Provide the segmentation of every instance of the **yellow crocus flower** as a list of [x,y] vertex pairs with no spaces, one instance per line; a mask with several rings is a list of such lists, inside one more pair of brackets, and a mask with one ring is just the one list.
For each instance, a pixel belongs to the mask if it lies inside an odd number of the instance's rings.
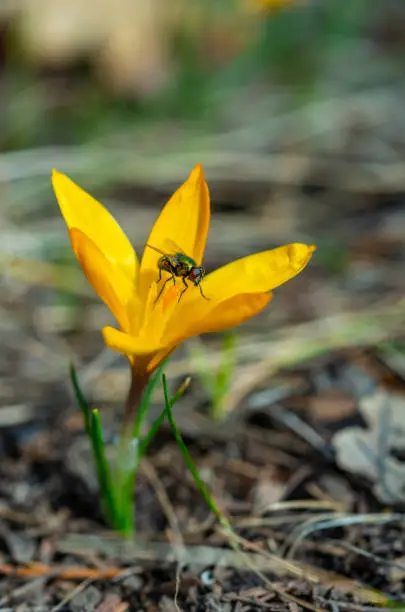
[[[146,247],[140,262],[129,240],[116,221],[104,207],[65,175],[54,169],[52,181],[57,199],[68,228],[72,248],[90,284],[111,311],[117,321],[119,329],[108,326],[102,330],[106,345],[128,356],[132,369],[133,386],[129,403],[135,403],[151,372],[186,338],[204,333],[221,331],[239,324],[260,312],[271,301],[271,291],[299,273],[307,264],[315,247],[299,243],[291,244],[236,260],[208,274],[202,281],[203,293],[209,299],[203,299],[197,286],[191,283],[179,301],[179,296],[184,287],[179,277],[174,284],[168,281],[161,296],[157,299],[163,284],[170,275],[164,271],[160,283],[158,265],[160,254],[151,248]],[[168,241],[176,244],[200,266],[202,261],[210,222],[210,201],[208,188],[201,165],[197,165],[185,182],[166,203],[154,225],[147,243],[165,253],[171,253]]]

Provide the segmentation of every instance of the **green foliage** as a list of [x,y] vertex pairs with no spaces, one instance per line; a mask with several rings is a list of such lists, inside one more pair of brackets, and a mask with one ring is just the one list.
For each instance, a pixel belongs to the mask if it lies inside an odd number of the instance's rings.
[[210,401],[210,415],[213,420],[222,420],[226,415],[226,403],[232,380],[236,363],[237,335],[233,332],[228,332],[224,334],[222,345],[219,352],[220,361],[217,369],[214,369],[211,362],[213,356],[211,352],[205,348],[199,339],[195,339],[189,343],[189,350],[197,373],[205,391]]
[[162,380],[165,403],[165,410],[171,429],[185,461],[186,465],[192,476],[198,489],[211,510],[216,516],[221,524],[228,532],[232,532],[231,526],[227,518],[219,508],[201,477],[183,440],[174,418],[172,410],[173,404],[173,398],[170,398],[166,378],[163,373]]
[[70,370],[70,374],[77,403],[83,415],[86,432],[91,444],[100,490],[101,501],[107,520],[114,529],[120,529],[119,509],[117,505],[116,492],[114,488],[109,465],[106,456],[101,421],[98,410],[91,409],[80,387],[75,367],[71,363]]
[[[129,436],[127,428],[122,431],[117,444],[115,458],[109,465],[106,452],[99,410],[91,409],[81,389],[74,365],[70,365],[70,374],[76,400],[83,415],[85,430],[90,441],[100,492],[101,504],[107,521],[112,528],[126,536],[131,536],[134,532],[134,490],[139,464],[167,414],[166,407],[154,421],[142,439],[141,435],[154,390],[162,375],[164,362],[152,376],[145,390],[135,422]],[[181,398],[189,382],[188,378],[170,400],[172,407]]]
[[324,269],[326,273],[339,277],[342,277],[347,272],[350,261],[349,255],[346,249],[342,248],[342,244],[334,244],[330,241],[322,243],[322,240],[318,240],[318,249],[316,253],[316,259],[320,267]]

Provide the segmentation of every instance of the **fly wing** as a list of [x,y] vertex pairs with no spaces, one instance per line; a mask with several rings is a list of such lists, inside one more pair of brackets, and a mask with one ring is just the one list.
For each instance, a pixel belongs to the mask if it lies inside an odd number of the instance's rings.
[[187,255],[181,247],[174,241],[168,238],[164,239],[164,244],[165,248],[167,245],[167,252],[171,254],[181,253],[182,254],[187,256]]
[[158,248],[154,246],[149,244],[145,244],[145,247],[147,247],[162,255],[166,255],[167,253],[164,252]]

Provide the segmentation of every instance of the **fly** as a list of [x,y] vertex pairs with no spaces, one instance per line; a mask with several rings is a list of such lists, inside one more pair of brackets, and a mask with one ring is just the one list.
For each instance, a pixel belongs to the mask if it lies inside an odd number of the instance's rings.
[[183,294],[189,287],[187,280],[191,281],[196,286],[198,286],[202,297],[207,300],[209,299],[204,294],[200,283],[205,275],[205,270],[204,266],[198,266],[196,262],[190,257],[178,250],[173,254],[168,254],[154,246],[147,244],[145,246],[152,249],[161,255],[157,263],[159,272],[158,284],[161,280],[163,271],[168,272],[171,276],[164,283],[155,301],[155,304],[160,297],[167,283],[171,280],[176,284],[176,277],[181,278],[185,287],[180,294],[178,301],[179,303]]

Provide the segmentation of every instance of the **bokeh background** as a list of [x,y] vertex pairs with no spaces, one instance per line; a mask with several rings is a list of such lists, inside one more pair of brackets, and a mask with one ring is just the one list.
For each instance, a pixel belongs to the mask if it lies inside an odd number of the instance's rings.
[[[1,404],[13,407],[13,419],[25,419],[46,402],[55,406],[56,390],[66,383],[67,362],[73,358],[96,401],[122,403],[127,373],[124,361],[104,348],[99,329],[111,320],[108,312],[92,293],[70,251],[66,230],[50,187],[51,168],[63,171],[111,209],[141,253],[150,228],[163,203],[197,163],[202,162],[211,189],[213,217],[205,261],[208,270],[243,255],[293,241],[316,243],[318,248],[310,268],[280,290],[265,313],[244,326],[239,333],[238,364],[264,362],[264,368],[295,362],[312,353],[352,344],[382,342],[400,330],[405,316],[402,299],[405,256],[405,120],[404,107],[405,5],[399,0],[343,2],[339,0],[193,0],[119,0],[3,0],[0,5],[0,249],[1,267],[0,330]],[[171,366],[173,375],[182,375],[193,369],[186,346]]]
[[[0,0],[0,607],[29,603],[44,609],[184,610],[241,609],[254,597],[256,606],[282,610],[314,609],[369,609],[379,590],[404,602],[405,409],[403,397],[405,374],[405,4],[404,0]],[[260,552],[268,585],[230,548],[191,477],[168,423],[164,422],[143,460],[136,478],[136,524],[142,545],[127,557],[123,547],[98,538],[105,530],[91,451],[69,380],[69,363],[74,361],[85,397],[100,410],[107,455],[112,456],[130,375],[126,359],[104,347],[100,329],[113,322],[110,313],[93,293],[71,251],[67,231],[51,187],[52,167],[65,173],[104,204],[119,221],[140,254],[160,209],[197,163],[203,163],[212,198],[212,221],[204,263],[209,271],[236,258],[295,241],[318,245],[308,268],[276,291],[269,308],[230,334],[188,340],[172,355],[166,370],[173,394],[191,373],[191,384],[175,407],[175,419],[203,479],[239,535],[246,553]],[[150,423],[162,412],[162,391],[157,389],[147,415]],[[168,567],[162,561],[183,550],[184,542],[191,562]],[[61,567],[78,568],[77,580],[58,571]],[[118,580],[100,580],[111,566]],[[226,552],[228,568],[218,567]]]

